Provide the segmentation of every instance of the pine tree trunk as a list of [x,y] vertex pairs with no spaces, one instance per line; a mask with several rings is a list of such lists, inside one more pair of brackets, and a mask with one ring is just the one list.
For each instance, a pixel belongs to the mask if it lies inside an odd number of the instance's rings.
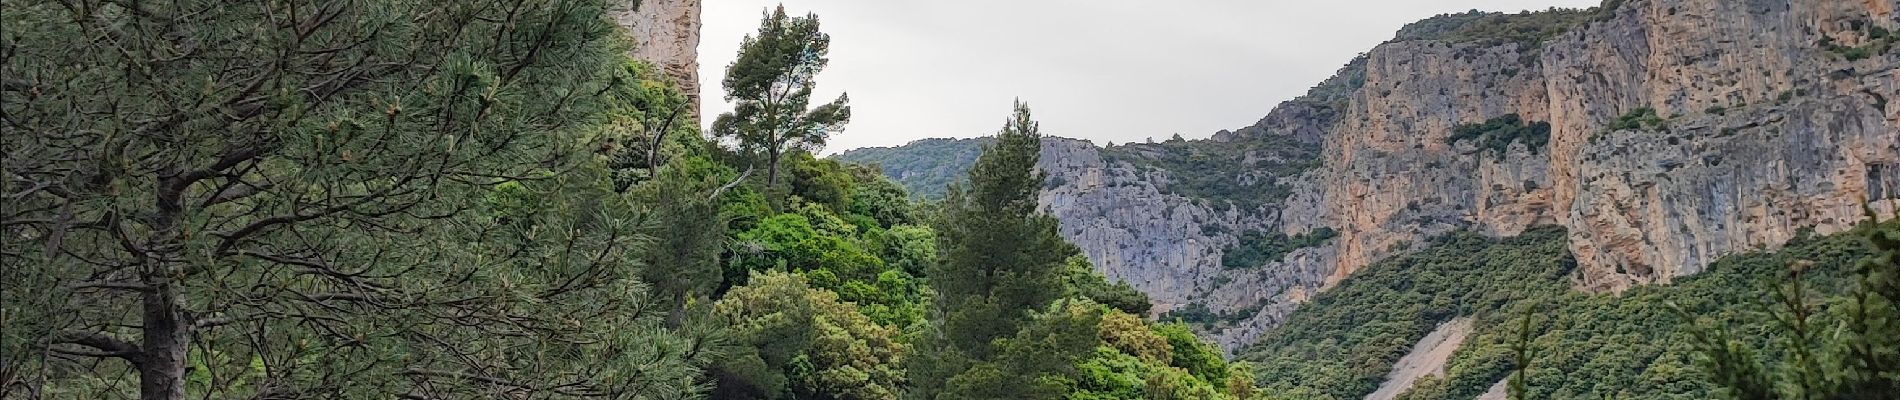
[[156,254],[146,259],[141,271],[141,282],[149,288],[142,295],[142,334],[140,376],[141,400],[184,400],[188,349],[193,321],[185,311],[181,284],[182,270],[168,260],[185,260],[182,227],[183,193],[194,182],[175,170],[163,172],[157,183],[156,204],[152,227],[155,235],[145,245],[149,252]]
[[143,294],[143,362],[140,367],[141,389],[141,400],[181,400],[185,398],[185,382],[187,353],[190,340],[191,323],[181,309],[182,302],[177,287],[170,282],[171,277],[163,276],[164,267],[153,273],[162,275],[148,278],[153,290]]

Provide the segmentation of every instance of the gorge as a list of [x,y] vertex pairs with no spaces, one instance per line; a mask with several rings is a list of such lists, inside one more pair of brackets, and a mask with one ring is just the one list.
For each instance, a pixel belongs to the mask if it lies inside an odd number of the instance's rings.
[[[1519,14],[1471,13],[1445,15],[1411,24],[1299,98],[1283,103],[1251,127],[1215,133],[1210,139],[1098,146],[1081,140],[1046,140],[1042,168],[1052,176],[1041,202],[1102,272],[1151,294],[1159,311],[1197,309],[1205,329],[1231,350],[1250,344],[1303,301],[1377,260],[1426,244],[1423,239],[1460,229],[1503,238],[1544,223],[1563,226],[1578,266],[1572,280],[1579,291],[1613,292],[1693,275],[1720,256],[1777,247],[1804,229],[1836,233],[1861,220],[1862,201],[1887,211],[1900,200],[1900,105],[1887,101],[1900,93],[1893,30],[1898,28],[1893,1],[1804,1],[1633,0],[1608,2],[1600,8]],[[1260,242],[1249,237],[1295,237],[1324,229],[1338,236],[1245,265],[1223,265],[1223,255]],[[900,180],[924,178],[931,171],[958,171],[956,157],[909,156],[921,165],[885,166],[923,174],[892,174]],[[905,148],[846,151],[842,160],[877,162]]]

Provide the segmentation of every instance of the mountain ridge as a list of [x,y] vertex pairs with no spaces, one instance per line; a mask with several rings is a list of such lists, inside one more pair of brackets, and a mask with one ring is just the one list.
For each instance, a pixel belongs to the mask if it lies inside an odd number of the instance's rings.
[[[1880,1],[1764,3],[1739,4],[1712,0],[1607,1],[1603,8],[1520,14],[1448,14],[1413,25],[1353,61],[1302,97],[1279,104],[1256,124],[1201,140],[1095,146],[1082,142],[1046,141],[1042,168],[1052,176],[1041,202],[1103,272],[1151,293],[1160,312],[1196,305],[1230,318],[1201,326],[1231,348],[1251,342],[1295,306],[1373,261],[1423,245],[1426,238],[1463,228],[1502,238],[1545,223],[1567,227],[1569,249],[1578,256],[1577,289],[1614,292],[1693,274],[1717,257],[1746,250],[1775,248],[1806,227],[1825,233],[1841,231],[1859,220],[1862,197],[1880,209],[1900,199],[1900,108],[1886,101],[1900,91],[1893,72],[1900,59],[1893,50],[1894,4]],[[1289,251],[1281,260],[1238,270],[1220,261],[1249,231],[1295,237],[1323,228],[1337,230],[1337,239]],[[1198,179],[1245,185],[1271,185],[1285,197],[1248,204],[1180,189]],[[1163,165],[1140,160],[1199,154],[1225,157],[1200,164]],[[1487,20],[1481,27],[1528,26],[1526,30],[1467,29],[1470,23],[1427,29],[1428,21]],[[1281,148],[1310,140],[1318,148],[1310,160]],[[1248,143],[1251,138],[1277,138],[1280,148]],[[1567,24],[1546,30],[1538,21]]]

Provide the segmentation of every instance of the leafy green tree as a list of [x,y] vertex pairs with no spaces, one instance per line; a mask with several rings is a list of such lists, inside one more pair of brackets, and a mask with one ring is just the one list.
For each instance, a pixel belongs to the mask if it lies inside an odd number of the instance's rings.
[[918,219],[914,208],[904,187],[880,174],[873,172],[865,173],[865,167],[852,170],[860,175],[850,192],[848,213],[872,217],[878,224],[886,228],[922,222]]
[[735,138],[744,152],[764,155],[767,166],[767,186],[777,186],[780,159],[786,152],[796,149],[816,150],[824,145],[830,134],[841,130],[851,117],[848,96],[843,95],[831,102],[813,107],[811,101],[815,76],[827,66],[830,37],[819,30],[819,22],[815,14],[790,18],[782,5],[764,14],[758,33],[743,38],[737,59],[728,66],[723,84],[727,100],[734,103],[734,111],[721,114],[712,125],[713,135]]
[[1156,333],[1167,338],[1173,351],[1171,364],[1188,370],[1192,375],[1210,382],[1224,382],[1229,366],[1219,349],[1212,344],[1199,340],[1185,324],[1177,323],[1165,323],[1155,327]]
[[924,304],[921,283],[903,269],[888,267],[885,261],[867,249],[857,233],[857,227],[832,214],[823,207],[809,205],[794,213],[779,214],[767,218],[756,227],[737,236],[739,251],[735,263],[750,271],[782,270],[803,274],[815,286],[837,292],[846,301],[856,303],[878,323],[907,327],[923,318]]
[[907,350],[897,339],[897,329],[879,325],[829,291],[810,287],[804,278],[784,272],[754,274],[748,286],[738,287],[713,305],[720,322],[729,325],[747,349],[725,363],[717,372],[722,378],[715,396],[721,398],[815,398],[861,400],[896,399],[903,383],[902,360]]
[[1077,254],[1067,259],[1064,283],[1064,287],[1068,296],[1088,299],[1130,314],[1146,315],[1153,305],[1148,296],[1125,282],[1110,282],[1107,277],[1094,270],[1092,265],[1084,255]]
[[1155,332],[1151,327],[1149,322],[1136,315],[1124,312],[1110,311],[1105,313],[1099,330],[1105,346],[1122,353],[1132,355],[1144,361],[1165,364],[1173,360],[1173,348],[1168,339]]
[[[969,172],[969,190],[953,187],[937,222],[943,260],[928,275],[937,296],[936,313],[939,317],[925,341],[930,357],[921,357],[914,374],[920,398],[986,398],[984,393],[1014,392],[1029,393],[1039,390],[1040,384],[1021,387],[1062,371],[1033,368],[1056,363],[1029,363],[1006,368],[999,365],[1011,357],[1031,357],[1003,351],[1005,339],[1033,333],[1024,331],[1035,310],[1043,310],[1064,293],[1060,289],[1066,269],[1065,260],[1079,251],[1058,236],[1056,219],[1037,211],[1037,195],[1045,177],[1035,167],[1040,154],[1040,135],[1027,105],[1017,102],[1013,116]],[[1070,354],[1053,352],[1042,356],[1061,357]],[[958,388],[982,390],[963,393]]]
[[790,192],[801,200],[826,207],[838,214],[845,214],[856,183],[853,174],[847,171],[846,165],[830,159],[818,159],[808,152],[796,151],[787,155],[786,169],[790,174]]
[[[1068,395],[1069,399],[1177,399],[1242,400],[1253,399],[1258,393],[1251,366],[1245,363],[1228,364],[1219,360],[1220,356],[1212,346],[1196,339],[1178,324],[1155,324],[1119,310],[1106,309],[1102,318],[1099,331],[1103,342],[1089,358],[1078,363],[1079,377],[1075,379]],[[1199,376],[1189,368],[1208,368],[1207,364],[1215,364],[1221,371],[1205,371]],[[1177,355],[1177,351],[1189,353],[1184,356]]]
[[870,238],[871,246],[874,250],[891,268],[903,271],[913,276],[925,276],[926,272],[934,268],[938,255],[936,232],[927,226],[899,225],[883,231]]
[[7,289],[0,317],[0,372],[9,398],[250,398],[683,397],[693,392],[702,345],[661,327],[637,272],[645,218],[616,193],[598,155],[603,116],[633,107],[617,99],[641,78],[624,74],[627,59],[603,1],[417,0],[227,2],[4,1],[6,31],[0,38],[0,112],[6,118],[0,258]]

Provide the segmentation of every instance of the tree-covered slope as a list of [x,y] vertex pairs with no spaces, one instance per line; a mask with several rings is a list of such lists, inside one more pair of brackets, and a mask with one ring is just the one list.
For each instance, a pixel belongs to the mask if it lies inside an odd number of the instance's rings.
[[885,175],[899,182],[914,196],[933,199],[942,198],[945,194],[945,187],[960,178],[981,154],[983,145],[992,142],[991,137],[965,139],[945,138],[931,138],[916,140],[901,146],[859,148],[838,153],[830,158],[849,163],[875,165],[881,168]]
[[[1395,361],[1439,323],[1463,316],[1476,318],[1474,333],[1450,359],[1445,376],[1422,379],[1404,399],[1472,399],[1511,373],[1512,344],[1525,309],[1533,314],[1533,350],[1528,386],[1530,399],[1703,399],[1718,396],[1713,384],[1697,369],[1692,325],[1669,308],[1672,303],[1709,324],[1728,327],[1749,348],[1762,348],[1771,340],[1781,339],[1766,311],[1776,284],[1786,279],[1792,265],[1812,265],[1801,278],[1822,295],[1844,291],[1853,263],[1870,253],[1864,237],[1853,233],[1796,240],[1778,251],[1746,253],[1720,259],[1707,272],[1669,284],[1638,287],[1619,294],[1590,294],[1572,290],[1575,262],[1566,249],[1563,229],[1545,226],[1508,239],[1488,239],[1463,231],[1438,238],[1430,249],[1378,262],[1293,313],[1283,325],[1263,335],[1261,343],[1242,352],[1239,358],[1258,362],[1261,384],[1268,392],[1296,398],[1339,399],[1360,398],[1374,390]],[[1784,357],[1767,351],[1760,356],[1772,363]]]

